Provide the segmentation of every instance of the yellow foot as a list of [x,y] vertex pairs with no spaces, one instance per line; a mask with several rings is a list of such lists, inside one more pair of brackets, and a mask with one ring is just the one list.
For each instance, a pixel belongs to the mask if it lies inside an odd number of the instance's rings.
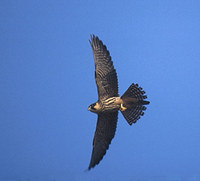
[[120,109],[121,111],[125,111],[127,108],[122,105],[124,104],[121,104],[121,108]]

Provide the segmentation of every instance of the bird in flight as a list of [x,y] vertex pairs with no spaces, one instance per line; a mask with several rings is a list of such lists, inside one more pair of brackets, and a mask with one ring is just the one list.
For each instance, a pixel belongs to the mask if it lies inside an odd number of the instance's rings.
[[93,141],[93,147],[91,159],[88,169],[89,170],[97,165],[103,158],[110,145],[111,141],[114,137],[116,129],[118,117],[118,111],[120,110],[124,117],[130,125],[137,122],[137,121],[144,113],[143,111],[147,109],[144,105],[151,103],[145,100],[147,97],[141,87],[136,84],[132,83],[125,93],[120,97],[118,91],[118,81],[117,74],[115,69],[109,52],[106,47],[100,39],[95,35],[91,36],[91,42],[89,39],[93,51],[95,63],[95,78],[97,86],[98,92],[98,102],[94,103],[89,106],[88,110],[98,115],[97,125]]

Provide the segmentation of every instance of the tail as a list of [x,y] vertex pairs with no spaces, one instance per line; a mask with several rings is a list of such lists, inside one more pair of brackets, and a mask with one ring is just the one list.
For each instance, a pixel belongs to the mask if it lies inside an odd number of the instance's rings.
[[143,105],[146,105],[150,103],[149,101],[143,100],[147,98],[146,94],[145,96],[145,91],[143,91],[141,87],[138,86],[138,84],[134,84],[134,82],[121,97],[123,103],[122,107],[123,105],[124,110],[122,109],[121,108],[121,113],[122,113],[124,117],[130,125],[137,122],[138,119],[140,119],[140,116],[144,115],[144,110],[146,110],[146,107]]

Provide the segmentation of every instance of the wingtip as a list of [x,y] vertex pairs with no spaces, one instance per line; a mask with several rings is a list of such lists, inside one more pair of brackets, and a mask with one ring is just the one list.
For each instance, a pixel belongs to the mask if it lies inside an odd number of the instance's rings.
[[90,34],[90,37],[92,41],[96,39],[99,40],[99,37],[93,34]]
[[90,163],[88,167],[88,171],[89,171],[97,165],[91,162],[93,161],[90,161]]
[[93,42],[95,37],[94,34],[90,34],[90,38],[89,41],[92,47]]
[[87,170],[88,171],[89,171],[93,168],[90,164]]
[[95,35],[94,34],[90,34],[90,38],[93,39],[91,38]]
[[101,40],[99,40],[98,36],[93,35],[95,34],[90,34],[90,38],[92,39],[89,39],[89,41],[92,47],[95,48],[93,47],[98,46],[98,42],[101,42],[99,43],[103,44]]
[[90,34],[90,37],[91,39],[95,39],[96,36],[94,34]]

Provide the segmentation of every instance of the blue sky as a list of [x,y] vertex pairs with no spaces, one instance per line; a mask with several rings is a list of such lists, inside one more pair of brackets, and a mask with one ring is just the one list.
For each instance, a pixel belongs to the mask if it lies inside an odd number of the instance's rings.
[[[182,1],[178,0],[170,1],[149,0],[139,1],[94,1],[90,0],[86,1],[55,1],[49,0],[21,1],[9,1],[1,0],[0,5],[0,122],[0,180],[7,181],[45,181],[62,181],[66,180],[77,181],[120,181],[124,180],[133,181],[139,180],[146,181],[168,180],[189,181],[200,180],[200,123],[199,119],[200,101],[200,69],[200,1]],[[97,115],[87,111],[88,106],[97,100],[97,91],[94,76],[94,63],[92,51],[89,42],[90,34],[98,35],[107,46],[110,51],[118,75],[120,95],[124,93],[131,83],[137,83],[144,88],[151,102],[144,116],[135,124],[130,127],[120,113],[116,133],[109,150],[101,163],[89,172],[84,172],[89,164],[92,148],[92,142],[96,125]]]

